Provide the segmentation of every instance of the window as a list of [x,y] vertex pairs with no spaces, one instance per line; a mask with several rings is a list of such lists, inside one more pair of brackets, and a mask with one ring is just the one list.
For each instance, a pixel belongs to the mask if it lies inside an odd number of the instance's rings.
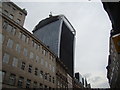
[[17,9],[13,8],[14,11]]
[[4,14],[7,15],[8,15],[8,11],[6,10],[4,10]]
[[13,27],[11,26],[13,25],[8,24],[10,25],[8,25],[6,30],[9,32],[11,32]]
[[13,60],[12,65],[13,67],[17,67],[18,63],[18,59],[14,57]]
[[49,56],[49,59],[53,60],[54,58],[54,57],[51,53]]
[[35,74],[37,77],[38,73],[38,68],[35,68]]
[[9,54],[5,53],[4,52],[3,61],[4,63],[8,63],[9,61]]
[[36,42],[35,49],[39,48],[38,47],[38,44]]
[[9,16],[12,20],[14,17],[11,13]]
[[53,83],[55,83],[54,76],[53,78]]
[[19,44],[16,44],[16,50],[19,54],[20,52],[20,50],[21,48]]
[[38,82],[34,81],[33,86],[33,88],[37,88],[37,83]]
[[41,82],[40,84],[40,88],[43,88],[43,84]]
[[20,24],[21,20],[19,19],[18,18],[16,22],[19,24]]
[[53,72],[55,72],[55,68],[53,67],[52,71],[53,69]]
[[33,66],[29,65],[28,72],[31,73],[32,73],[32,67]]
[[39,44],[37,48],[38,48],[39,51],[40,47]]
[[49,69],[52,70],[51,64],[49,64]]
[[7,43],[7,47],[10,48],[12,48],[13,44],[13,40],[9,39]]
[[24,53],[23,51],[24,56],[27,56],[28,52],[26,48],[24,48]]
[[40,71],[40,77],[43,78],[43,71]]
[[6,4],[9,6],[10,8],[10,4]]
[[4,82],[4,80],[6,72],[4,71],[0,71],[0,83]]
[[32,46],[34,46],[34,41],[32,39]]
[[50,58],[52,61],[53,58],[51,53],[49,56],[49,60]]
[[3,24],[3,29],[6,29],[8,24],[9,23],[5,22]]
[[17,86],[21,88],[22,88],[24,79],[25,78],[20,76],[18,80]]
[[1,39],[2,43],[4,42],[4,38],[5,38],[3,34],[2,35],[2,41]]
[[26,37],[26,43],[29,43],[29,39],[30,38]]
[[23,40],[21,41],[23,41],[27,43],[29,42],[29,37],[28,37],[22,33],[20,31],[19,34],[19,38]]
[[44,77],[47,81],[47,73],[45,73]]
[[33,59],[34,56],[32,52],[30,52],[30,59]]
[[25,68],[25,62],[22,62],[21,65],[21,69],[24,70]]
[[42,47],[42,54],[44,54],[44,49]]
[[22,16],[22,13],[19,13],[20,16]]
[[39,46],[37,43],[36,44],[34,40],[32,40],[32,45],[36,50]]
[[44,64],[44,60],[42,58],[41,60],[41,64],[43,65]]
[[51,82],[51,75],[49,75],[49,82]]
[[27,79],[26,82],[26,88],[30,88],[31,80]]
[[18,37],[20,39],[22,35],[22,33],[20,31]]
[[16,30],[17,29],[13,27],[11,31],[11,34],[14,35],[15,35]]
[[34,48],[36,48],[36,44],[37,45],[34,41]]
[[26,39],[26,37],[23,33],[22,35],[22,40],[25,41]]
[[45,89],[47,88],[47,85],[44,85]]
[[0,34],[0,43],[2,44],[4,41],[4,36],[1,32]]
[[11,85],[15,85],[16,77],[16,75],[14,74],[10,74],[9,79],[9,84]]
[[2,8],[0,6],[0,11],[2,14]]
[[43,48],[42,53],[46,56],[47,55],[47,51]]
[[46,60],[45,65],[46,69],[48,66],[48,62]]
[[59,80],[57,84],[58,84],[59,87],[60,83]]
[[36,56],[36,62],[39,62],[39,58],[40,57]]

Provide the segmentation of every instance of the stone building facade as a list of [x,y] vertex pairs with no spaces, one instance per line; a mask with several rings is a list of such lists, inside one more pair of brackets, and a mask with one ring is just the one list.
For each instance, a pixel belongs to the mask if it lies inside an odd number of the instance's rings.
[[0,57],[2,57],[0,62],[2,65],[1,69],[0,67],[0,72],[2,75],[2,87],[5,88],[14,88],[18,87],[23,88],[56,88],[56,57],[53,52],[50,51],[48,47],[47,47],[30,33],[30,32],[23,27],[25,19],[25,17],[27,14],[26,10],[24,9],[19,8],[18,6],[11,2],[3,2],[2,5],[2,11],[0,15],[2,19],[2,23],[1,21],[0,23],[2,26],[2,30],[1,28],[0,33],[1,45],[2,45],[1,49],[2,53]]
[[107,72],[107,77],[111,88],[120,88],[120,34],[117,34],[110,37],[110,48],[109,53],[110,53],[108,61]]

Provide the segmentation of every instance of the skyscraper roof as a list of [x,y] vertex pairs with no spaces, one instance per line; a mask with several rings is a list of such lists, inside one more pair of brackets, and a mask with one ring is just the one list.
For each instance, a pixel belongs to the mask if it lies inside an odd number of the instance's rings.
[[71,24],[68,20],[64,15],[57,15],[55,16],[49,16],[49,17],[42,20],[37,24],[32,32],[34,33],[34,32],[40,28],[41,28],[47,25],[48,24],[49,24],[58,20],[61,18],[63,18],[64,22],[66,23],[69,28],[72,28],[70,29],[74,35],[76,34],[75,30]]

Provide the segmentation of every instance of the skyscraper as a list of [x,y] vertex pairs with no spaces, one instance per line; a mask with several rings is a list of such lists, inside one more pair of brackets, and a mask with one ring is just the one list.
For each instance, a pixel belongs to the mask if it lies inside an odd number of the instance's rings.
[[78,79],[79,82],[83,84],[82,79],[83,78],[81,74],[78,72],[76,73],[75,74],[75,78]]
[[33,34],[44,43],[57,55],[68,68],[68,72],[72,77],[74,73],[74,48],[75,34],[75,30],[68,20],[64,15],[60,15],[54,16],[50,15],[48,18],[44,19],[38,23],[35,27],[33,31]]

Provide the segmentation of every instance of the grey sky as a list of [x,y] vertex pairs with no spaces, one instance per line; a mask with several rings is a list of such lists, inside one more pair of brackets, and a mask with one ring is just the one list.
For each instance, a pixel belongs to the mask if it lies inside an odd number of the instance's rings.
[[[52,15],[64,14],[76,30],[76,35],[75,54],[75,69],[76,73],[77,71],[87,78],[87,79],[91,84],[93,88],[99,87],[100,88],[105,88],[109,87],[108,84],[106,73],[106,69],[108,58],[109,50],[108,45],[109,47],[109,33],[111,29],[111,23],[108,17],[106,12],[104,10],[101,3],[99,2],[36,2],[32,1],[34,2],[16,2],[16,4],[22,8],[26,8],[28,15],[27,15],[24,27],[31,32],[35,26],[41,20],[47,17],[51,11],[54,14]],[[14,1],[16,0],[11,0]]]

